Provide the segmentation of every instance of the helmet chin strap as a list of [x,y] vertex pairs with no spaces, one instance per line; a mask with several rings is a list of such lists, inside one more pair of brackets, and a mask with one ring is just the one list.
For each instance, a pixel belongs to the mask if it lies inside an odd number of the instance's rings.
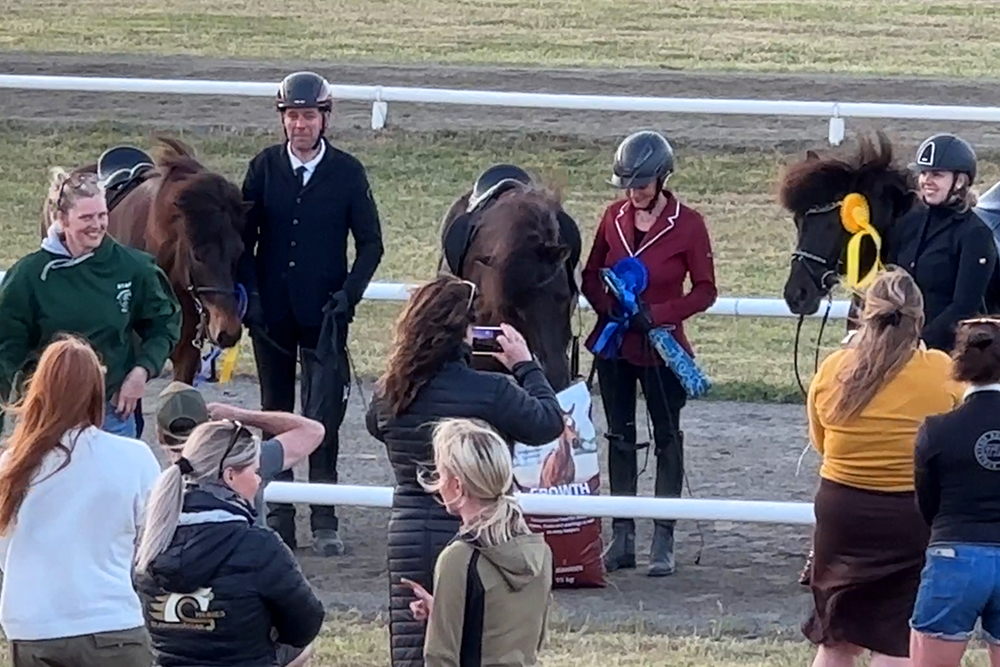
[[658,204],[660,195],[663,191],[664,186],[669,178],[670,174],[666,176],[657,178],[656,183],[656,189],[655,194],[647,205],[639,209],[648,213],[653,211]]

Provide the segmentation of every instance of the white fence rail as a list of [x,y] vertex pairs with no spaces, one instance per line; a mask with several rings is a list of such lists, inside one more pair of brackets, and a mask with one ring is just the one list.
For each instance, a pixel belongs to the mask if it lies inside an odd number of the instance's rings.
[[[706,311],[706,315],[745,317],[778,317],[782,318],[795,317],[782,299],[742,297],[721,297]],[[365,299],[381,301],[405,301],[408,297],[408,291],[418,285],[414,284],[390,283],[370,283],[364,294]],[[834,301],[829,312],[829,319],[847,319],[850,301]],[[811,318],[822,318],[827,308],[823,305]],[[579,306],[584,309],[590,309],[590,305],[582,295],[579,301]]]
[[[663,519],[812,525],[815,521],[813,503],[707,499],[646,498],[615,496],[577,496],[537,493],[517,495],[525,513],[550,516],[579,516],[611,518]],[[391,507],[393,491],[391,487],[379,487],[289,482],[270,482],[265,490],[265,500],[274,503],[305,503],[319,505],[342,505],[385,508]]]
[[[794,317],[782,299],[735,297],[722,297],[704,314],[741,317]],[[369,284],[363,295],[363,299],[379,301],[407,301],[410,290],[419,285],[415,284],[373,282]],[[834,301],[829,315],[830,319],[847,319],[849,301]],[[581,296],[578,305],[585,310],[590,308],[589,303]],[[809,317],[814,318],[822,318],[825,311],[825,306]],[[6,272],[0,270],[0,280],[2,280]]]
[[[883,118],[944,121],[963,121],[1000,123],[1000,107],[970,107],[966,106],[816,101],[646,97],[569,94],[555,94],[338,84],[332,86],[336,99],[372,102],[371,128],[380,129],[385,126],[389,102],[603,111],[770,116],[792,116],[829,118],[829,142],[836,145],[844,141],[844,118]],[[135,93],[193,95],[221,95],[275,97],[277,83],[261,82],[29,75],[0,75],[0,88],[30,90]]]

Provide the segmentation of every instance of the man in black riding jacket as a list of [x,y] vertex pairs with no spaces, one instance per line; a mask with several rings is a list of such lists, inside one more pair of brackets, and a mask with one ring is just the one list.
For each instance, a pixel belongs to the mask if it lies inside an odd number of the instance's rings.
[[[348,324],[384,253],[380,224],[365,168],[356,158],[330,144],[324,136],[332,110],[333,97],[327,80],[313,72],[297,72],[283,79],[277,97],[277,108],[282,120],[286,141],[265,149],[251,161],[243,186],[244,199],[250,203],[244,239],[246,249],[238,270],[249,296],[245,321],[252,336],[264,410],[294,411],[295,401],[296,356],[301,360],[301,400],[304,415],[320,421],[327,430],[323,442],[309,458],[310,482],[337,483],[338,431],[346,410],[350,375],[346,345]],[[310,511],[314,550],[323,556],[344,553],[337,516],[332,506],[313,506]],[[291,548],[296,546],[293,505],[275,505],[267,521]],[[348,266],[347,237],[352,234],[357,254],[352,266]],[[292,472],[287,470],[275,479],[292,480]]]
[[[529,174],[520,167],[509,164],[496,164],[483,171],[475,182],[469,200],[467,210],[454,220],[449,228],[449,239],[458,239],[456,248],[446,248],[445,261],[448,269],[456,276],[460,274],[473,231],[473,221],[493,204],[500,194],[514,188],[533,185],[533,181]],[[566,263],[571,288],[576,294],[578,291],[575,270],[579,262],[582,250],[582,241],[577,223],[560,207],[557,217],[559,228],[560,240],[570,248],[570,253]]]
[[1000,276],[997,271],[998,255],[991,231],[972,209],[974,198],[971,191],[977,172],[977,158],[973,149],[967,142],[952,134],[937,134],[924,141],[918,149],[914,167],[918,173],[920,201],[896,223],[898,238],[897,250],[891,262],[907,270],[918,284],[924,299],[925,322],[922,338],[929,348],[950,351],[954,343],[954,331],[958,321],[980,314],[996,311],[1000,302]]

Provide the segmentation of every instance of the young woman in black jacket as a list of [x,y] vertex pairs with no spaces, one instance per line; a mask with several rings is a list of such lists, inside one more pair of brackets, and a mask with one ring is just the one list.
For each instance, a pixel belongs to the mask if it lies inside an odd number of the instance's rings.
[[398,320],[387,370],[379,380],[367,418],[368,431],[385,444],[397,480],[389,526],[388,549],[390,584],[390,631],[392,667],[422,667],[425,624],[412,618],[409,604],[416,598],[400,578],[412,580],[433,593],[433,570],[438,555],[459,530],[459,519],[450,515],[418,482],[418,469],[433,462],[432,428],[444,418],[482,419],[510,441],[539,446],[555,440],[565,426],[560,405],[540,366],[533,360],[521,334],[505,324],[498,341],[503,351],[495,356],[511,371],[514,381],[504,375],[471,369],[471,327],[474,321],[475,285],[446,274],[416,290]]
[[950,413],[928,418],[918,433],[915,454],[915,491],[920,510],[931,529],[931,538],[911,622],[911,656],[914,666],[958,667],[978,619],[988,646],[992,665],[1000,664],[1000,482],[1000,320],[981,318],[959,324],[954,355],[954,379],[970,385],[963,403]]
[[954,330],[958,321],[994,310],[1000,290],[997,271],[997,252],[991,231],[972,209],[975,199],[971,189],[976,177],[977,159],[972,146],[953,134],[939,134],[926,139],[918,150],[914,167],[918,172],[920,202],[896,224],[898,241],[894,263],[906,269],[915,279],[924,297],[926,321],[921,337],[929,348],[951,351],[954,343]]
[[211,421],[194,428],[182,449],[181,456],[160,475],[150,495],[144,527],[136,558],[135,586],[140,596],[158,667],[285,667],[299,667],[308,661],[311,643],[321,628],[325,611],[302,573],[292,553],[275,532],[255,524],[252,503],[261,479],[258,475],[260,440],[239,422]]

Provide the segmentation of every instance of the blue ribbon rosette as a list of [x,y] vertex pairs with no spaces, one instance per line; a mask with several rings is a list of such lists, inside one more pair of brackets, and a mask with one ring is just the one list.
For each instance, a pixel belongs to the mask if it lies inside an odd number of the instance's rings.
[[[648,286],[649,276],[646,266],[636,257],[629,257],[621,260],[610,269],[601,269],[601,276],[610,293],[616,300],[618,308],[614,309],[594,346],[593,353],[606,359],[618,356],[623,339],[632,318],[641,313],[639,296]],[[653,347],[680,381],[689,397],[697,398],[707,393],[711,387],[711,382],[666,327],[656,327],[649,332],[648,337]]]

